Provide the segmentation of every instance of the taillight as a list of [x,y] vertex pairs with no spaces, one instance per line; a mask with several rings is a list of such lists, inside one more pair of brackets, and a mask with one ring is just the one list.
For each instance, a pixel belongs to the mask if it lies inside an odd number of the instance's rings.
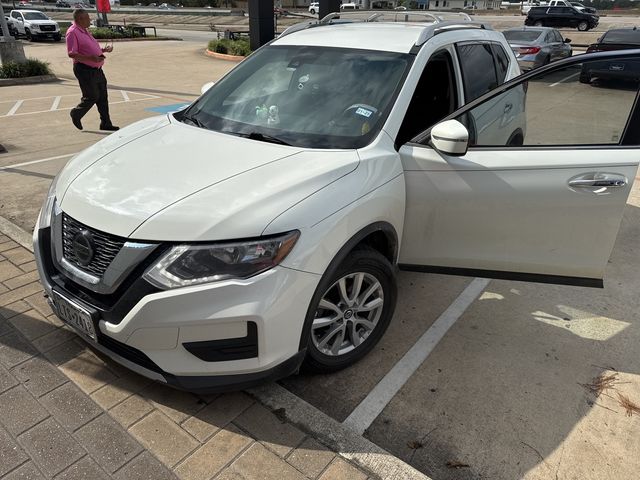
[[522,55],[524,55],[537,54],[541,49],[541,47],[519,47],[518,49],[518,53]]

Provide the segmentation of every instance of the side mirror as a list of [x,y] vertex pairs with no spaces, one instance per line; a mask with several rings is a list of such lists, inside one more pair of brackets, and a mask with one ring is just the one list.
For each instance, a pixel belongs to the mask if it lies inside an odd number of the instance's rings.
[[571,43],[571,39],[567,38],[565,38],[563,42],[563,43],[567,44]]
[[208,82],[201,87],[201,94],[202,94],[206,93],[209,89],[215,85],[215,82]]
[[431,143],[436,150],[449,155],[461,156],[467,153],[468,146],[469,132],[463,124],[456,120],[447,120],[434,126],[431,131]]

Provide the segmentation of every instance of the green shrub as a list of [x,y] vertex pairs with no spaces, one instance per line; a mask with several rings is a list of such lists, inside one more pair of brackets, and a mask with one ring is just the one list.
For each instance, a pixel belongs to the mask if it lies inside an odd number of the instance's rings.
[[28,59],[25,63],[13,62],[6,62],[0,65],[0,78],[21,78],[35,76],[46,75],[51,74],[49,64],[36,59]]
[[211,40],[208,45],[208,50],[218,53],[240,56],[248,56],[251,52],[249,41],[245,39],[233,40],[227,39]]
[[125,37],[125,35],[117,31],[108,28],[100,27],[98,28],[91,28],[90,31],[94,38],[99,39],[110,39],[121,38]]

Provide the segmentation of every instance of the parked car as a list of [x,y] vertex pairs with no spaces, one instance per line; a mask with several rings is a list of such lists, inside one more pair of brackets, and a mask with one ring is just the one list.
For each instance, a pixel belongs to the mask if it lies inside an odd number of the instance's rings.
[[355,10],[360,9],[360,5],[352,2],[350,3],[343,3],[340,5],[340,9],[343,10]]
[[176,7],[171,4],[166,3],[162,3],[156,8],[161,9],[167,9],[165,10],[171,9],[175,9]]
[[35,10],[11,10],[9,20],[20,35],[24,35],[27,39],[31,40],[47,38],[57,41],[61,41],[61,35],[58,23],[51,19],[42,12]]
[[581,12],[573,7],[535,7],[530,9],[525,20],[525,25],[532,26],[565,27],[576,28],[580,31],[586,31],[595,28],[599,22],[599,17],[593,14]]
[[57,0],[55,6],[61,8],[70,8],[71,6],[69,3],[63,0]]
[[[255,52],[184,110],[140,121],[98,142],[70,160],[51,184],[34,233],[34,249],[41,281],[56,314],[105,355],[148,377],[178,388],[201,392],[240,388],[292,374],[303,362],[310,371],[335,372],[361,359],[379,342],[392,318],[396,301],[396,265],[401,269],[597,286],[601,281],[638,165],[638,137],[627,131],[603,154],[601,139],[586,127],[586,142],[548,124],[570,122],[547,111],[557,108],[577,113],[581,122],[594,119],[557,101],[572,98],[571,92],[550,96],[548,86],[578,64],[611,54],[582,55],[521,76],[515,57],[502,33],[460,21],[431,24],[343,23],[308,28],[307,23],[290,28],[268,45]],[[624,95],[615,99],[616,113],[638,107]],[[529,126],[528,95],[537,95]],[[596,99],[605,111],[609,96]]]
[[[597,63],[582,67],[580,77],[581,83],[589,83],[595,78],[602,80],[608,80],[615,79],[638,82],[640,78],[640,63],[634,59],[630,59],[607,64],[603,63]],[[612,29],[608,31],[593,44],[589,45],[586,53],[634,49],[640,49],[640,30],[636,27],[630,28]]]
[[569,57],[572,55],[572,49],[570,45],[570,39],[564,39],[559,31],[553,28],[541,27],[529,27],[525,26],[506,30],[503,33],[514,53],[522,70],[529,70],[549,63],[553,61]]
[[308,8],[309,13],[313,15],[319,13],[319,2],[312,2]]

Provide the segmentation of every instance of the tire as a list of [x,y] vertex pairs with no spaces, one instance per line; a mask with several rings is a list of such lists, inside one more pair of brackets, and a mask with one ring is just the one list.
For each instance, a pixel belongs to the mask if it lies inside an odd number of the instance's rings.
[[62,38],[61,35],[56,35],[58,36],[54,36],[54,41],[59,42],[63,39]]
[[544,22],[542,20],[538,20],[534,22],[534,26],[535,26],[539,27],[544,26]]
[[580,83],[586,84],[590,84],[591,82],[591,77],[589,73],[581,73],[579,79]]
[[31,42],[34,41],[33,36],[31,34],[30,30],[27,28],[25,28],[25,36],[27,40]]
[[[332,272],[324,277],[317,288],[307,313],[303,335],[306,335],[307,354],[303,364],[303,370],[318,373],[329,373],[338,371],[355,363],[364,357],[381,339],[389,324],[394,312],[397,295],[396,279],[391,263],[376,250],[367,247],[356,249]],[[340,293],[343,285],[345,294]]]
[[524,143],[524,139],[522,134],[519,130],[514,132],[513,132],[511,136],[508,141],[506,146],[511,147],[522,147]]
[[310,12],[312,15],[315,15],[316,13],[315,9],[311,9]]
[[589,26],[587,22],[586,21],[582,21],[578,23],[577,28],[580,31],[585,31],[589,30]]

